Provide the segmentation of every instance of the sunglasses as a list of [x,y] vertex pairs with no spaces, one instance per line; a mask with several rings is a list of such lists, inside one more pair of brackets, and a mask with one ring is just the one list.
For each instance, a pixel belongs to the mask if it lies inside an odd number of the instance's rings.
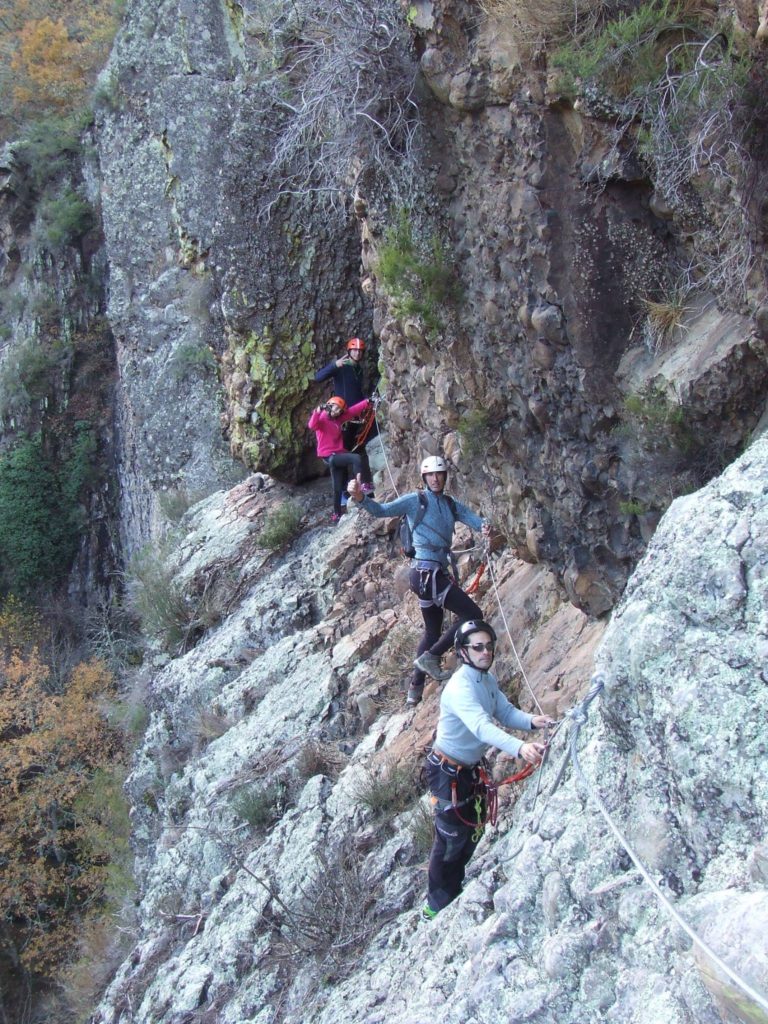
[[482,642],[469,644],[468,646],[473,650],[478,652],[483,651],[493,652],[495,644],[492,640],[491,642],[483,643]]

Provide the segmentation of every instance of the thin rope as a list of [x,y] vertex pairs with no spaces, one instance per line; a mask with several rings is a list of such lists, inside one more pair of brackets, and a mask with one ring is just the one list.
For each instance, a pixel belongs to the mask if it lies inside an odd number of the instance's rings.
[[488,569],[499,609],[504,626],[522,677],[540,714],[544,714],[543,708],[537,698],[529,681],[523,665],[516,648],[507,620],[501,600],[493,569],[489,550],[486,557]]
[[387,456],[386,447],[384,443],[378,417],[378,403],[376,403],[374,415],[377,427],[377,431],[378,435],[381,440],[381,450],[384,457],[385,465],[394,492],[399,499],[400,495],[390,468],[389,460]]
[[651,876],[612,818],[601,798],[594,790],[586,778],[578,759],[577,742],[581,727],[587,722],[587,709],[606,684],[603,675],[597,674],[593,678],[591,688],[584,700],[567,714],[573,723],[570,740],[570,755],[576,773],[583,785],[589,798],[595,803],[612,832],[630,857],[641,875],[668,913],[689,937],[723,972],[735,985],[764,1010],[768,1012],[768,1000],[758,992],[723,961],[701,937],[688,924]]

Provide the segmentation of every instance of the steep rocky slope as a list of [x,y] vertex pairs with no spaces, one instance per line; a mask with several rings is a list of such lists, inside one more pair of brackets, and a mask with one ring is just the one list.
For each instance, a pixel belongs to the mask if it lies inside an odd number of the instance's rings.
[[[554,1021],[707,1024],[743,1019],[744,998],[672,924],[596,808],[597,794],[661,891],[706,942],[752,985],[766,992],[765,731],[760,710],[764,685],[768,446],[764,439],[706,489],[672,503],[601,642],[594,662],[606,684],[582,718],[565,719],[542,774],[503,799],[499,827],[482,841],[463,895],[431,924],[419,921],[426,852],[418,843],[416,790],[401,804],[373,812],[372,788],[397,767],[413,774],[436,721],[435,692],[415,712],[402,710],[399,686],[409,653],[398,634],[413,611],[392,589],[398,563],[383,555],[376,525],[358,512],[337,529],[311,527],[312,499],[306,494],[308,527],[281,559],[253,548],[253,531],[285,493],[276,485],[215,495],[193,512],[176,556],[181,580],[237,558],[240,600],[224,623],[150,679],[151,721],[130,778],[141,888],[136,942],[93,1020],[105,1024],[155,1022],[382,1021]],[[583,694],[599,634],[573,606],[559,606],[541,570],[496,557],[494,576],[529,679],[544,706],[562,714]],[[270,788],[279,812],[248,824],[244,800]],[[561,644],[562,660],[528,642],[530,629],[544,629]],[[574,727],[579,760],[555,787]],[[481,600],[503,635],[494,589]],[[505,636],[501,674],[508,676],[512,660]]]

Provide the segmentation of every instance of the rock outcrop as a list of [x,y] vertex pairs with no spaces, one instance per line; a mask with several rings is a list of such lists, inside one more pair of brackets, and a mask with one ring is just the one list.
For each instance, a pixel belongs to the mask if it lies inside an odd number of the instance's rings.
[[279,115],[262,87],[264,47],[250,5],[166,1],[132,3],[105,75],[114,96],[100,111],[98,129],[105,235],[110,268],[110,318],[116,339],[120,384],[120,457],[123,504],[121,519],[129,551],[151,537],[162,524],[157,500],[167,490],[207,493],[236,477],[239,462],[293,479],[301,475],[308,411],[318,398],[308,390],[313,375],[353,332],[368,336],[370,321],[358,282],[359,249],[353,221],[318,212],[311,201],[278,203],[268,171]]
[[658,194],[648,164],[638,159],[629,129],[617,134],[618,112],[563,97],[526,47],[532,44],[506,6],[485,16],[472,5],[436,0],[411,7],[422,72],[436,102],[427,117],[434,172],[408,210],[426,262],[429,237],[440,236],[455,274],[454,300],[432,340],[423,319],[403,314],[402,296],[388,299],[379,258],[386,245],[380,211],[374,210],[364,229],[366,264],[375,293],[396,463],[412,462],[414,441],[426,452],[444,451],[460,470],[467,492],[482,497],[488,512],[501,522],[523,557],[556,568],[571,600],[598,616],[612,608],[670,497],[697,487],[734,457],[762,411],[767,367],[766,335],[753,318],[765,301],[764,273],[756,269],[754,288],[745,304],[734,292],[687,301],[679,324],[660,339],[648,337],[648,306],[679,264],[695,263],[709,222],[702,206],[694,220],[680,223]]
[[[241,497],[213,496],[194,513],[178,557],[180,578],[189,578],[238,548],[242,578],[252,580],[229,618],[187,654],[174,660],[151,681],[151,722],[131,776],[142,894],[136,943],[93,1020],[106,1024],[213,1019],[222,1022],[333,1022],[506,1020],[710,1024],[740,1019],[745,999],[672,924],[595,805],[598,796],[650,875],[695,931],[752,986],[765,992],[765,738],[760,708],[764,689],[768,442],[762,439],[706,489],[672,503],[601,641],[595,662],[606,683],[584,719],[564,720],[543,772],[503,805],[498,829],[485,837],[471,866],[465,891],[435,922],[421,923],[417,911],[424,884],[424,847],[418,844],[416,792],[384,813],[373,795],[377,784],[395,779],[395,768],[415,768],[436,716],[434,692],[413,713],[391,705],[407,655],[402,647],[409,611],[391,587],[393,564],[374,554],[382,526],[357,513],[338,529],[310,529],[275,563],[249,545]],[[571,707],[585,690],[591,655],[577,654],[575,665],[540,662],[521,625],[561,615],[532,566],[500,562],[496,579],[530,682],[543,667],[550,687],[539,699],[555,711],[551,682],[557,677]],[[279,813],[247,823],[247,795],[256,803],[270,785]],[[268,515],[274,492],[267,487],[245,503],[254,527]],[[578,728],[578,764],[564,769],[571,729]],[[568,627],[578,652],[586,621]],[[492,616],[496,594],[492,588],[481,600]]]

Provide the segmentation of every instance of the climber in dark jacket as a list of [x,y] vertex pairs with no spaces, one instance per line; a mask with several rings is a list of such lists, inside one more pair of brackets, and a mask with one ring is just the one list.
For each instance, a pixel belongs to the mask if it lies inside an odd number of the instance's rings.
[[[362,361],[366,345],[360,338],[352,338],[347,342],[345,355],[330,362],[316,373],[315,382],[320,383],[326,380],[333,380],[333,394],[344,399],[348,406],[356,405],[368,397],[365,393]],[[375,425],[363,442],[355,448],[359,429],[359,421],[345,423],[343,430],[343,437],[345,449],[350,452],[355,451],[360,456],[362,465],[362,479],[366,493],[372,493],[372,476],[365,445],[370,437],[375,436]]]

